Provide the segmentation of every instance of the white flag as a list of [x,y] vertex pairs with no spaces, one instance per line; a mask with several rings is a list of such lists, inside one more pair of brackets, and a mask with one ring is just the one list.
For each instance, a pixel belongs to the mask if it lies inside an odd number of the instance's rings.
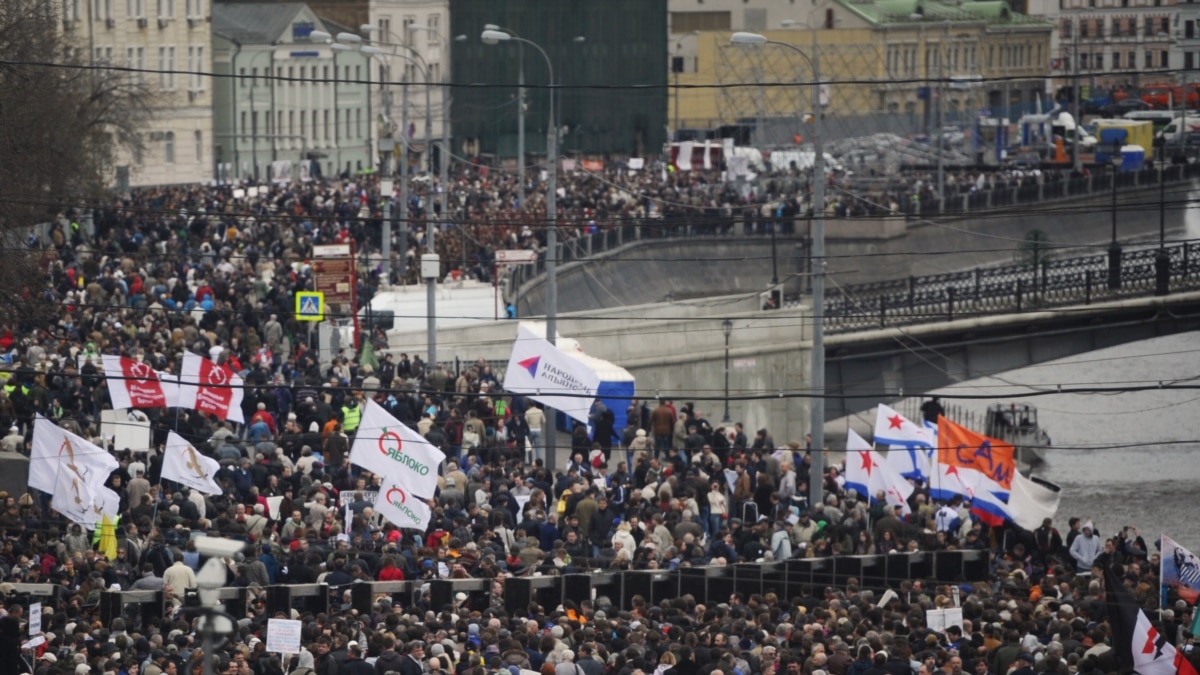
[[51,508],[59,513],[72,522],[90,527],[100,519],[94,516],[94,506],[96,499],[91,489],[79,475],[64,466],[57,474],[52,492]]
[[399,486],[408,492],[421,497],[431,497],[436,491],[440,463],[445,460],[445,455],[416,432],[397,420],[371,399],[366,404],[350,455],[351,462],[383,477],[385,481]]
[[901,506],[905,516],[911,511],[906,501],[915,489],[897,470],[887,464],[884,457],[877,452],[853,430],[849,430],[847,443],[845,481],[846,488],[853,488],[859,493],[874,501],[878,492],[883,492],[887,503],[894,506]]
[[215,477],[220,468],[219,462],[202,454],[183,438],[172,431],[168,435],[162,466],[162,478],[171,480],[206,494],[222,494],[224,490],[215,482]]
[[886,462],[906,477],[926,480],[931,474],[935,451],[934,436],[925,428],[912,422],[884,404],[878,404],[877,415],[873,434],[875,443],[889,446]]
[[588,415],[600,384],[599,374],[582,362],[559,349],[522,325],[519,330],[506,371],[503,386],[506,391],[524,394],[546,405],[561,411],[584,424],[588,423]]
[[387,488],[380,490],[374,506],[376,512],[382,515],[402,529],[409,529],[423,532],[427,529],[432,517],[432,511],[426,503],[417,497],[410,495],[401,487],[390,482],[385,482]]
[[35,420],[28,482],[30,486],[51,494],[55,493],[60,473],[71,472],[93,489],[101,487],[106,483],[110,475],[119,468],[119,463],[108,451],[56,425],[39,414]]

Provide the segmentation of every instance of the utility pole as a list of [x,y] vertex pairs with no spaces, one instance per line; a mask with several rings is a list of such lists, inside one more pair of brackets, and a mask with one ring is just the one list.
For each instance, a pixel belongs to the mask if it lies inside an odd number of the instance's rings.
[[811,380],[812,386],[811,415],[812,459],[810,477],[810,508],[823,502],[825,394],[824,298],[825,276],[825,238],[824,219],[826,179],[823,152],[823,125],[820,95],[819,49],[817,31],[810,16],[809,25],[812,36],[812,64],[813,70],[812,99],[814,131],[813,135],[814,155],[813,169],[812,270],[812,299],[813,327],[811,363]]
[[522,208],[525,202],[525,183],[526,179],[525,150],[525,97],[523,61],[523,45],[518,44],[519,61],[518,84],[518,141],[517,158],[518,180],[520,186],[518,196]]
[[[404,285],[407,274],[407,255],[409,224],[408,208],[409,202],[408,153],[408,83],[407,78],[401,83],[402,91],[402,103],[400,137],[401,148],[400,167],[400,194],[399,217],[400,241],[400,271],[401,285]],[[387,236],[390,237],[390,231],[386,231]]]
[[[551,69],[550,96],[550,109],[547,152],[548,164],[546,205],[547,209],[546,262],[546,338],[552,345],[556,345],[557,326],[557,219],[556,208],[558,133],[555,111],[555,83]],[[547,408],[548,419],[544,432],[547,454],[547,468],[554,470],[556,462],[556,410]]]
[[1073,135],[1072,160],[1074,172],[1079,173],[1082,169],[1080,152],[1082,128],[1079,77],[1079,26],[1073,24],[1073,37],[1074,53],[1072,61],[1073,83],[1072,103],[1075,128]]

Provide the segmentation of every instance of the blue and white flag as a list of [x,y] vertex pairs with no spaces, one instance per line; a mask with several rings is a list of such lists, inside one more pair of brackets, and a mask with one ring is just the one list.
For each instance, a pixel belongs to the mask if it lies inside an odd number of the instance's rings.
[[910,421],[888,406],[880,403],[877,408],[877,417],[874,429],[874,443],[888,446],[887,464],[907,478],[927,480],[933,475],[934,454],[936,446],[936,425],[932,431]]

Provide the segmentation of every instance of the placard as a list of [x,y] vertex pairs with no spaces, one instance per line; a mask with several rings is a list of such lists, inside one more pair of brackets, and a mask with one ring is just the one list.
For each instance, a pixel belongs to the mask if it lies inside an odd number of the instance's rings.
[[268,619],[266,646],[266,651],[284,654],[300,654],[302,624],[301,620],[276,619]]
[[39,635],[42,631],[42,604],[39,602],[29,604],[29,613],[28,624],[29,636],[32,637]]

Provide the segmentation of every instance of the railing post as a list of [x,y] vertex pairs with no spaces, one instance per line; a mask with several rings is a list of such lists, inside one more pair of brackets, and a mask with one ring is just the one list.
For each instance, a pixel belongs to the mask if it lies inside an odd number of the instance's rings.
[[976,268],[974,274],[974,300],[977,304],[980,300],[981,282],[982,272],[980,268]]
[[592,254],[593,250],[593,245],[594,235],[588,235],[585,240],[585,249],[584,256],[589,258]]
[[623,245],[624,225],[620,225],[616,228],[616,232],[617,246],[619,247]]
[[1182,274],[1185,279],[1189,276],[1189,262],[1190,242],[1186,241],[1183,244]]
[[879,298],[879,324],[881,328],[885,327],[886,323],[886,296],[882,295]]
[[1016,311],[1021,313],[1023,302],[1023,280],[1019,279],[1016,282]]
[[953,320],[954,314],[955,287],[951,286],[947,289],[947,304],[948,320]]
[[914,308],[915,300],[915,291],[916,277],[911,275],[910,274],[908,285],[908,303],[910,311]]
[[1091,301],[1092,289],[1092,270],[1085,270],[1085,305],[1089,305]]

